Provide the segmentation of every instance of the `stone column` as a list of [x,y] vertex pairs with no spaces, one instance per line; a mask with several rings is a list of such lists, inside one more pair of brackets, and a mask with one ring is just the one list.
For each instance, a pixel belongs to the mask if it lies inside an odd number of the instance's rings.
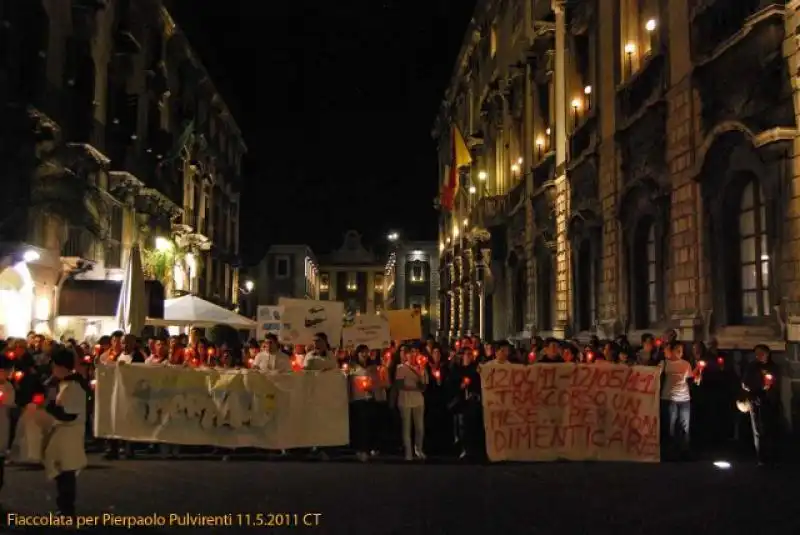
[[327,274],[329,274],[329,301],[337,301],[338,277],[338,273],[335,271],[331,271]]
[[371,270],[367,272],[366,305],[366,314],[375,314],[375,272]]
[[567,138],[565,49],[566,40],[565,8],[562,0],[553,0],[556,27],[555,44],[555,137],[556,166],[555,173],[556,197],[555,201],[556,221],[556,256],[555,260],[556,278],[556,314],[553,332],[555,337],[562,338],[567,336],[568,327],[571,310],[571,272],[570,249],[567,237],[567,226],[570,215],[570,187],[566,172]]
[[[695,104],[691,80],[692,65],[689,32],[670,32],[669,77],[672,83],[667,95],[669,110],[667,118],[667,131],[671,133],[667,138],[667,156],[672,182],[672,204],[670,212],[670,238],[669,273],[671,280],[667,280],[670,296],[667,309],[668,317],[680,327],[680,336],[694,339],[702,321],[697,314],[700,309],[700,293],[706,290],[706,284],[700,285],[703,256],[703,216],[702,198],[699,183],[694,180],[694,148],[698,143],[695,134],[695,119],[700,110]],[[689,28],[689,8],[687,3],[669,2],[668,7],[668,23],[670,28]]]

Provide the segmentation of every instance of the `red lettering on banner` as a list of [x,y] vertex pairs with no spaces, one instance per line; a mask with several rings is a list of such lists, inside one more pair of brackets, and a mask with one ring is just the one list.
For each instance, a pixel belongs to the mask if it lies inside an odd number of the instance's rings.
[[659,410],[657,370],[617,365],[602,366],[557,364],[537,364],[532,366],[510,365],[501,367],[489,366],[482,370],[484,414],[488,451],[492,459],[532,460],[567,459],[659,460]]

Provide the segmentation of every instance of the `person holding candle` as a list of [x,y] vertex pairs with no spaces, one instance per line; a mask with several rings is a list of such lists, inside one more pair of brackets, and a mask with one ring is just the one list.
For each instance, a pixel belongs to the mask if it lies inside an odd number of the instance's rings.
[[641,347],[636,356],[636,364],[640,365],[649,366],[656,364],[656,347],[654,335],[650,333],[644,333],[641,337]]
[[145,364],[157,366],[164,366],[169,364],[169,349],[167,340],[162,337],[155,338],[152,354],[145,360]]
[[662,420],[665,424],[665,432],[662,436],[669,439],[666,445],[676,454],[683,457],[688,456],[690,443],[691,396],[690,383],[695,375],[690,363],[682,358],[682,346],[677,340],[663,344],[664,360],[661,364],[662,372],[662,381],[661,394],[663,415]]
[[[483,430],[483,421],[481,399],[481,379],[477,363],[471,351],[463,351],[461,355],[461,365],[453,375],[449,385],[454,392],[450,406],[456,416],[456,430],[458,434],[457,441],[461,450],[459,458],[465,460],[479,460],[483,458],[485,449]],[[509,346],[504,345],[502,350],[498,347],[496,354],[510,350]],[[501,365],[495,362],[494,366]]]
[[452,418],[447,408],[448,396],[448,383],[449,369],[443,361],[441,347],[433,346],[430,357],[427,363],[426,370],[429,382],[424,392],[425,404],[425,452],[434,455],[445,455],[451,453],[453,432],[452,427]]
[[742,377],[742,388],[750,404],[749,414],[751,423],[754,447],[759,465],[775,462],[777,458],[777,441],[781,432],[782,424],[782,412],[778,380],[779,376],[779,369],[772,359],[770,348],[762,343],[754,347],[755,360],[745,366]]
[[109,364],[114,362],[123,353],[123,343],[124,333],[118,330],[112,333],[109,340],[109,346],[100,356],[98,360],[100,364]]
[[561,349],[559,341],[554,338],[548,338],[544,343],[543,351],[536,362],[544,364],[549,363],[562,363],[563,360],[560,354]]
[[[425,402],[423,394],[428,382],[427,372],[419,364],[416,359],[415,353],[407,351],[403,353],[404,358],[403,362],[397,369],[395,379],[395,386],[398,392],[398,403],[402,424],[402,434],[405,457],[407,461],[413,460],[415,456],[419,459],[426,459],[423,451],[425,430],[424,423]],[[412,427],[414,432],[413,448],[412,446]]]
[[307,370],[318,371],[335,370],[338,366],[330,348],[327,335],[321,332],[315,335],[312,349],[305,356],[303,360],[303,367]]
[[375,386],[372,377],[367,367],[369,355],[369,348],[362,344],[356,348],[347,373],[348,379],[350,402],[350,429],[351,445],[356,452],[357,459],[362,462],[366,462],[369,458],[369,452],[375,449],[372,434],[372,427],[374,411],[374,399],[373,390]]

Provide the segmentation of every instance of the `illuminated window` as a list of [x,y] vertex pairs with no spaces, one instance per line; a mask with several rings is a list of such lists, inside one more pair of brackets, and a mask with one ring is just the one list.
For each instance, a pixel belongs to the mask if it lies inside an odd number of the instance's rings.
[[752,318],[770,315],[769,281],[770,273],[766,231],[766,210],[763,200],[763,193],[760,187],[751,181],[745,188],[741,198],[739,216],[739,226],[741,281],[742,317]]
[[384,288],[384,277],[381,275],[376,275],[375,278],[375,289],[374,287],[375,292],[382,292]]
[[411,267],[411,273],[410,278],[412,283],[421,283],[425,282],[425,277],[424,268],[423,264],[419,262],[414,262]]
[[357,278],[357,274],[354,272],[348,272],[347,277],[346,289],[350,292],[356,292],[358,289]]
[[290,270],[289,265],[289,258],[285,256],[280,256],[275,259],[275,272],[277,278],[288,278]]
[[320,280],[320,291],[323,292],[328,292],[329,290],[329,276],[326,272],[326,274],[322,274]]

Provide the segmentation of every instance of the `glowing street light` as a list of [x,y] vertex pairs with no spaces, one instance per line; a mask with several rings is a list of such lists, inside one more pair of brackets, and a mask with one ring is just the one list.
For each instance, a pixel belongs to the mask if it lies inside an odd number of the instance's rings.
[[480,171],[478,174],[478,179],[481,181],[486,181],[488,176],[486,172],[484,171]]
[[254,282],[251,280],[246,280],[244,284],[245,290],[248,292],[252,292],[254,289]]
[[392,233],[388,234],[387,239],[391,242],[396,242],[399,238],[399,234],[396,232],[390,232]]
[[470,186],[469,189],[469,193],[471,194],[475,194],[477,190],[475,186]]

